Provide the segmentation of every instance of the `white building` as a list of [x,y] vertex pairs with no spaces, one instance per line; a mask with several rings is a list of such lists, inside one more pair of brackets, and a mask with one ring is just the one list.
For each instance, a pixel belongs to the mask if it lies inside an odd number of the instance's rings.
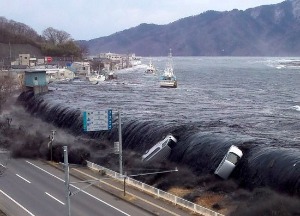
[[90,70],[90,63],[88,62],[73,62],[71,66],[71,70],[75,72],[75,74],[89,76],[91,71]]

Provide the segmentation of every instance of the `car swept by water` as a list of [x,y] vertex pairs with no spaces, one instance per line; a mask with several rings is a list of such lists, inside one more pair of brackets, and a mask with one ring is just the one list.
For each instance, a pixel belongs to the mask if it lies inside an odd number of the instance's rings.
[[232,172],[236,165],[240,160],[243,155],[242,151],[237,147],[233,145],[232,145],[222,160],[217,168],[214,173],[224,179],[227,179]]
[[142,161],[144,162],[161,161],[167,158],[171,152],[172,147],[177,143],[177,139],[173,136],[171,135],[167,135],[164,139],[160,141],[151,148],[145,152],[145,153],[142,157]]

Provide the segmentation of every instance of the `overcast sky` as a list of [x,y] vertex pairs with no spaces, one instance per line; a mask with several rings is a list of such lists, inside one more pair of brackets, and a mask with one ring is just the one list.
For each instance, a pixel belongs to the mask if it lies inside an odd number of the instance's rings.
[[0,15],[7,19],[23,23],[36,30],[38,34],[42,34],[42,31],[49,27],[52,27],[58,30],[63,30],[70,34],[76,40],[88,40],[109,35],[138,25],[142,23],[166,24],[188,16],[197,15],[208,10],[223,11],[229,11],[233,9],[238,9],[243,10],[262,5],[277,4],[285,0],[0,0]]

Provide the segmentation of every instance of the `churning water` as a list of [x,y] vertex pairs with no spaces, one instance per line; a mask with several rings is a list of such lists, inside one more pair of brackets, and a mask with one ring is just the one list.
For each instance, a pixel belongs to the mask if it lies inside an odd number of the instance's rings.
[[[34,97],[30,94],[23,94],[21,98],[25,100],[31,112],[43,114],[44,118],[60,126],[68,128],[77,133],[82,132],[82,111],[89,110],[101,110],[112,109],[114,113],[121,109],[123,126],[123,147],[137,152],[141,154],[170,132],[178,137],[178,142],[170,156],[170,160],[191,167],[196,174],[212,173],[218,165],[229,147],[233,144],[243,150],[244,156],[232,176],[251,188],[257,186],[269,186],[293,194],[300,195],[300,68],[294,65],[290,67],[280,63],[289,62],[282,58],[212,57],[174,57],[174,70],[178,80],[178,88],[174,89],[159,88],[158,75],[145,74],[145,65],[116,72],[119,79],[94,85],[87,82],[53,83],[49,85],[53,91],[38,97]],[[165,65],[167,58],[152,58],[153,63],[161,73]],[[95,138],[105,135],[105,132],[90,133]],[[117,130],[115,126],[109,135],[117,137]],[[148,59],[144,59],[144,64],[148,64]]]

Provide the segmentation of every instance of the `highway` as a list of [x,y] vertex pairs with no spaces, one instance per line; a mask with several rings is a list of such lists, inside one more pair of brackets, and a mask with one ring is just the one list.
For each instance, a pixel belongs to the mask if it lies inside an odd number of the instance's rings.
[[[56,216],[67,215],[67,208],[65,195],[64,172],[51,166],[48,164],[38,160],[20,159],[11,159],[7,165],[5,171],[0,178],[0,208],[10,215],[16,215],[21,216],[25,215],[46,216]],[[92,187],[87,188],[75,194],[70,197],[71,207],[71,216],[82,216],[86,215],[91,216],[107,216],[112,215],[117,216],[136,215],[154,215],[143,210],[99,189]],[[84,188],[88,183],[72,183],[70,189],[72,193],[78,191],[79,188]],[[70,182],[78,182],[79,180],[70,175]]]

